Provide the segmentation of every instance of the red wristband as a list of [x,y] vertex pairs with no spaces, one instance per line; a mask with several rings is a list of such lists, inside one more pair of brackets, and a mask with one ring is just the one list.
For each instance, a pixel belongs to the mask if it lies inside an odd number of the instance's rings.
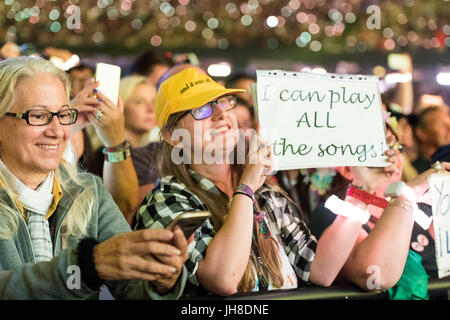
[[387,200],[381,197],[376,196],[368,192],[358,188],[350,184],[347,191],[347,195],[351,196],[364,202],[364,203],[374,205],[381,208],[385,209],[388,207],[389,203]]

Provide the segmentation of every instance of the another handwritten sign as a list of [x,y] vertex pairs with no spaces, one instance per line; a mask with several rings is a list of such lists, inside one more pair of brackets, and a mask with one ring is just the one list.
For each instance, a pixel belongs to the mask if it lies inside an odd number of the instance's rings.
[[262,71],[257,71],[257,85],[253,89],[255,105],[259,120],[262,135],[272,147],[274,158],[274,170],[343,166],[360,166],[383,167],[387,165],[384,154],[386,149],[385,132],[377,77],[327,74],[322,75],[306,73],[278,71]]
[[438,270],[438,277],[442,278],[450,275],[450,174],[435,174],[430,177],[430,190],[432,197],[432,207],[434,226],[435,237],[436,259]]

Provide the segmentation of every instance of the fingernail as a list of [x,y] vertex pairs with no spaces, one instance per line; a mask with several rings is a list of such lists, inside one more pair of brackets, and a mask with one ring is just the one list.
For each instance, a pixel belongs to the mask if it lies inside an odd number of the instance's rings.
[[173,274],[177,273],[177,269],[175,268],[171,268]]
[[103,102],[104,101],[100,99],[96,100],[99,102]]
[[173,252],[174,255],[181,255],[181,251],[177,249],[174,249]]
[[96,89],[93,90],[94,94],[95,93],[99,91]]

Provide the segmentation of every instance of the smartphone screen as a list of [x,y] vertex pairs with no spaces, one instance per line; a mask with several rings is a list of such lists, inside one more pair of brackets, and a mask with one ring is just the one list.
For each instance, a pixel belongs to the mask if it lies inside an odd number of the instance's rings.
[[111,101],[117,105],[118,101],[119,91],[120,78],[121,74],[121,69],[119,66],[103,63],[98,63],[96,67],[95,80],[100,82],[98,89],[100,91],[108,97]]

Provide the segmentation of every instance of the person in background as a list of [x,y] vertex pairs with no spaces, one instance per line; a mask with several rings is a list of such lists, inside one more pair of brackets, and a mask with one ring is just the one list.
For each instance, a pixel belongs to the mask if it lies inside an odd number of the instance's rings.
[[[186,275],[183,265],[187,257],[187,242],[182,231],[177,228],[173,231],[149,229],[133,232],[99,178],[81,171],[74,165],[62,159],[62,155],[71,133],[71,126],[77,122],[80,110],[70,106],[69,99],[70,84],[66,73],[56,67],[50,62],[40,58],[21,57],[0,62],[0,252],[0,299],[93,299],[98,298],[100,288],[105,284],[116,298],[137,299],[179,298],[184,290]],[[116,107],[99,91],[97,96],[105,102],[97,107],[107,114],[109,108]],[[81,278],[80,282],[71,280],[75,271]]]
[[101,142],[103,146],[98,149],[95,154],[85,147],[84,154],[87,155],[84,159],[94,159],[89,162],[85,160],[79,164],[89,172],[101,177],[106,188],[111,194],[122,212],[128,221],[133,217],[138,205],[138,182],[137,175],[130,156],[130,145],[126,139],[124,114],[123,109],[123,104],[119,97],[118,105],[113,103],[108,99],[104,99],[105,96],[97,89],[99,83],[92,80],[71,100],[71,105],[75,107],[79,110],[79,118],[76,124],[72,126],[72,133],[78,132],[84,128],[91,126]]
[[[171,76],[161,84],[155,99],[155,109],[158,124],[161,128],[163,140],[158,162],[162,177],[138,211],[137,229],[152,227],[163,228],[183,212],[209,210],[213,216],[194,232],[194,240],[189,247],[189,258],[186,264],[191,288],[187,289],[186,296],[207,292],[225,296],[240,292],[260,291],[293,288],[310,282],[327,287],[332,283],[348,256],[361,226],[359,220],[339,216],[336,223],[318,243],[301,219],[299,212],[283,192],[264,183],[267,174],[271,172],[271,148],[254,135],[251,141],[245,165],[229,161],[238,143],[236,114],[232,110],[236,105],[234,94],[243,90],[225,88],[195,68],[188,68]],[[196,153],[203,155],[209,150],[214,156],[214,161],[204,158],[200,161],[191,161]],[[180,163],[174,154],[186,159]],[[393,171],[393,166],[389,166],[385,172]],[[191,87],[186,87],[186,83],[196,83]],[[196,135],[194,128],[201,131]],[[389,159],[395,163],[395,157]]]
[[[95,72],[93,68],[83,63],[71,68],[67,72],[69,76],[71,84],[70,99],[72,99],[79,94],[80,91],[91,81],[93,77]],[[92,145],[90,137],[89,139],[88,127],[76,132],[71,135],[70,142],[74,150],[76,159],[79,163],[81,157],[84,157],[81,160],[82,163],[86,162],[91,163],[94,157],[92,153]],[[86,167],[92,167],[92,164],[87,164]]]
[[237,104],[234,110],[238,122],[238,126],[240,130],[241,129],[245,131],[249,129],[253,129],[256,130],[257,128],[257,121],[255,117],[254,110],[245,100],[238,98],[237,99]]
[[[434,252],[434,232],[432,224],[420,224],[414,221],[413,214],[414,207],[418,204],[418,208],[423,210],[428,220],[432,214],[427,192],[429,188],[428,178],[431,174],[439,172],[435,169],[430,169],[408,182],[409,191],[399,196],[392,197],[386,209],[368,204],[358,198],[352,197],[349,193],[350,187],[362,190],[384,200],[384,193],[388,186],[392,183],[401,181],[402,158],[398,156],[397,169],[393,175],[386,175],[378,168],[354,167],[337,167],[338,175],[342,176],[347,182],[338,190],[328,193],[324,201],[320,203],[313,213],[309,226],[313,234],[320,239],[321,235],[333,222],[336,214],[326,207],[325,202],[333,193],[342,199],[350,198],[355,206],[369,211],[371,217],[362,227],[355,245],[338,278],[338,282],[352,282],[364,290],[380,289],[385,290],[392,288],[401,278],[405,265],[413,254],[408,251],[410,247],[416,254],[421,256],[420,260],[425,272],[434,278],[437,274],[437,270]],[[377,266],[380,277],[378,285],[371,287],[372,282],[368,280],[372,273],[367,271],[370,266]],[[392,131],[388,129],[387,139],[388,145],[395,146],[398,142]],[[426,239],[428,246],[425,251],[417,245],[417,239]],[[442,170],[450,169],[450,163],[442,163]],[[422,293],[421,298],[425,298],[426,292]]]
[[121,79],[119,90],[119,94],[124,104],[125,128],[125,134],[132,147],[140,147],[146,145],[151,142],[158,140],[159,130],[155,133],[153,129],[156,127],[156,123],[154,109],[154,99],[156,92],[155,87],[144,76],[129,76]]
[[402,178],[403,181],[407,182],[410,180],[415,178],[418,174],[417,170],[413,166],[410,162],[417,158],[418,148],[416,140],[414,136],[413,130],[413,126],[417,123],[417,116],[413,114],[407,115],[390,110],[389,111],[389,117],[386,121],[396,136],[396,138],[402,149],[401,155],[403,159]]
[[132,65],[130,70],[132,75],[143,76],[147,78],[150,84],[154,85],[155,87],[159,79],[173,64],[172,60],[165,55],[156,52],[150,51],[146,51],[137,58]]
[[418,123],[414,129],[414,133],[418,143],[418,156],[412,163],[412,164],[420,174],[430,168],[430,160],[433,153],[435,153],[438,148],[442,146],[450,143],[450,117],[448,113],[444,111],[439,107],[430,107],[421,112],[418,117]]
[[238,73],[230,77],[227,81],[227,86],[233,87],[234,88],[246,90],[244,92],[238,93],[235,95],[239,98],[243,100],[253,109],[253,101],[251,93],[251,85],[252,83],[256,83],[256,78],[246,73]]
[[5,59],[12,58],[16,58],[20,56],[21,55],[19,46],[14,42],[10,41],[7,41],[0,49],[0,61]]

